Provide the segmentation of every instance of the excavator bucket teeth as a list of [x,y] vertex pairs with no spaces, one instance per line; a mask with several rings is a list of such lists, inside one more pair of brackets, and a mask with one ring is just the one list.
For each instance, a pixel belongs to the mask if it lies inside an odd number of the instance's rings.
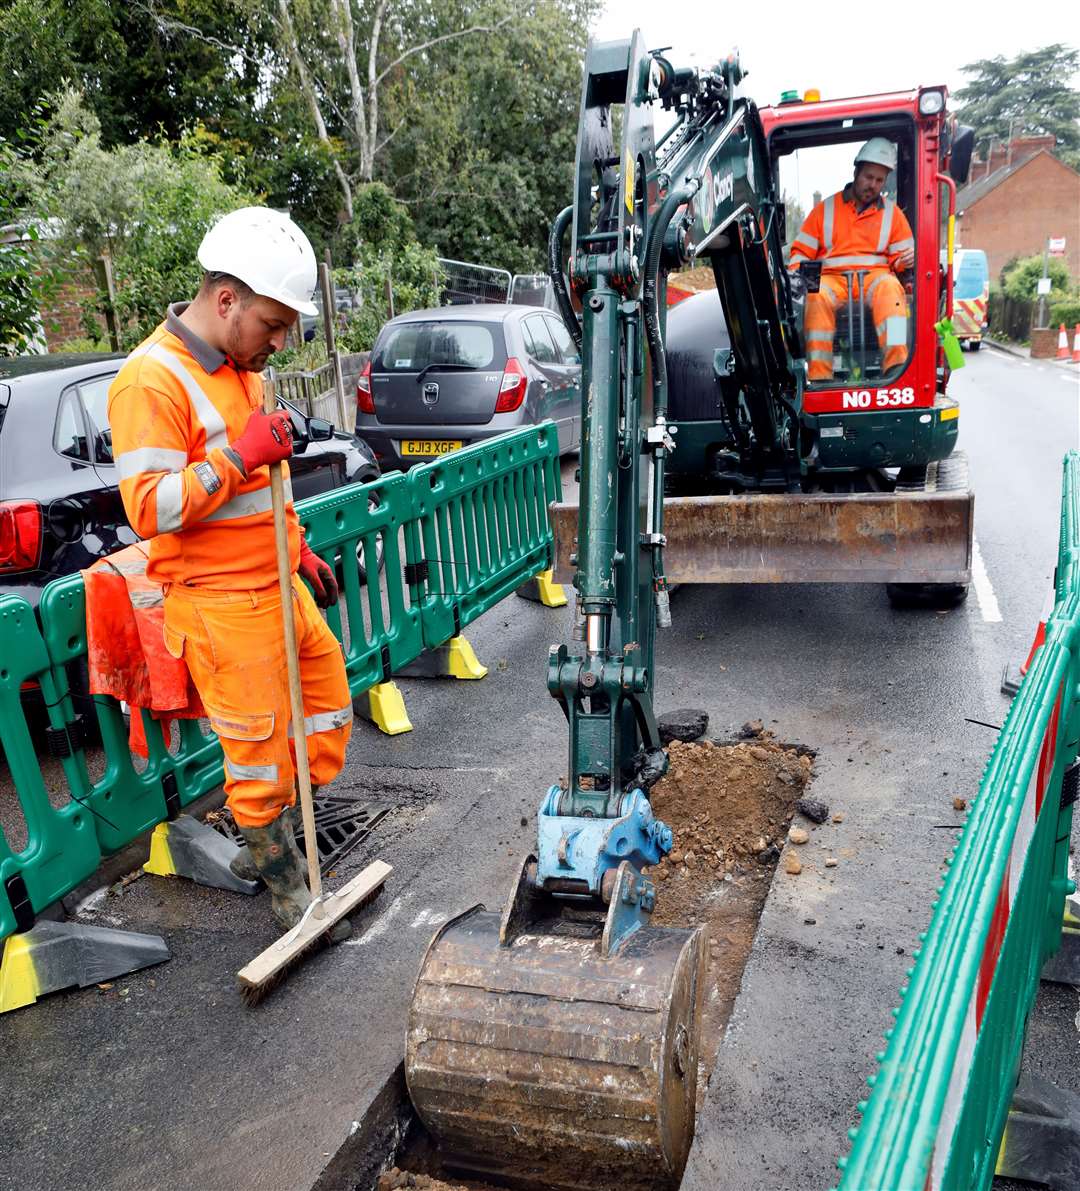
[[414,991],[407,1034],[406,1077],[415,1110],[438,1144],[445,1166],[496,1176],[519,1187],[652,1189],[678,1187],[692,1139],[694,1126],[703,953],[702,931],[642,926],[610,957],[600,955],[600,925],[544,918],[504,947],[499,944],[500,915],[476,907],[444,926],[429,946]]

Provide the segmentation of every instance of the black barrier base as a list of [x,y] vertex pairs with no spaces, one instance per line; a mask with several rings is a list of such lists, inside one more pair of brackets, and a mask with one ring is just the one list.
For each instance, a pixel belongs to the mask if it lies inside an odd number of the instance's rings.
[[1060,1089],[1041,1077],[1024,1074],[1020,1079],[1012,1101],[995,1174],[1001,1176],[1063,1189],[1080,1187],[1080,1095]]

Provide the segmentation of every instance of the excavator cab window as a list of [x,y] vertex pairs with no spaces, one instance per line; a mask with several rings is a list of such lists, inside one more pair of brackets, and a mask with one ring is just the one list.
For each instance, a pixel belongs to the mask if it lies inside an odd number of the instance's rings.
[[[891,219],[894,205],[912,226],[915,203],[914,128],[909,120],[868,119],[845,119],[822,124],[782,126],[774,130],[769,141],[776,183],[784,201],[785,263],[792,269],[811,264],[795,290],[812,387],[896,382],[911,359],[914,337],[913,271],[898,264],[892,246],[908,238]],[[888,175],[877,202],[867,209],[862,225],[840,209],[846,187],[853,182],[855,154],[870,138],[882,138],[896,147],[897,165]],[[841,196],[829,217],[828,209],[838,192]],[[815,219],[809,218],[818,204],[822,206]]]

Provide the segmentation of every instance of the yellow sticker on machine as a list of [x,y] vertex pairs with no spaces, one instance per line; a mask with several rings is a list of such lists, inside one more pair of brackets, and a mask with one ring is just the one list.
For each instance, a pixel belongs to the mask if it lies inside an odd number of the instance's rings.
[[401,440],[401,456],[441,456],[461,448],[463,444],[462,440]]
[[633,213],[634,205],[635,181],[635,160],[629,148],[627,147],[624,168],[624,200],[628,212]]

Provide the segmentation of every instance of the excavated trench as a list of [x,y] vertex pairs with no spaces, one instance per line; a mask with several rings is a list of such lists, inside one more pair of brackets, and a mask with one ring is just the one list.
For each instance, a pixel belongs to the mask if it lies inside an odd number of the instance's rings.
[[[698,1101],[700,1107],[739,988],[763,905],[778,865],[784,880],[796,880],[810,832],[820,831],[817,842],[828,845],[829,819],[821,827],[801,813],[795,826],[796,804],[812,782],[814,751],[804,746],[781,743],[757,724],[745,726],[741,739],[669,744],[670,772],[652,789],[651,798],[657,816],[672,826],[676,838],[673,852],[649,872],[659,885],[654,924],[706,927],[706,972]],[[390,1191],[405,1187],[488,1191],[492,1184],[465,1178],[444,1169],[430,1137],[412,1110],[405,1088],[403,1069],[399,1068],[317,1185],[317,1191]],[[809,801],[801,805],[820,817],[826,808]]]

